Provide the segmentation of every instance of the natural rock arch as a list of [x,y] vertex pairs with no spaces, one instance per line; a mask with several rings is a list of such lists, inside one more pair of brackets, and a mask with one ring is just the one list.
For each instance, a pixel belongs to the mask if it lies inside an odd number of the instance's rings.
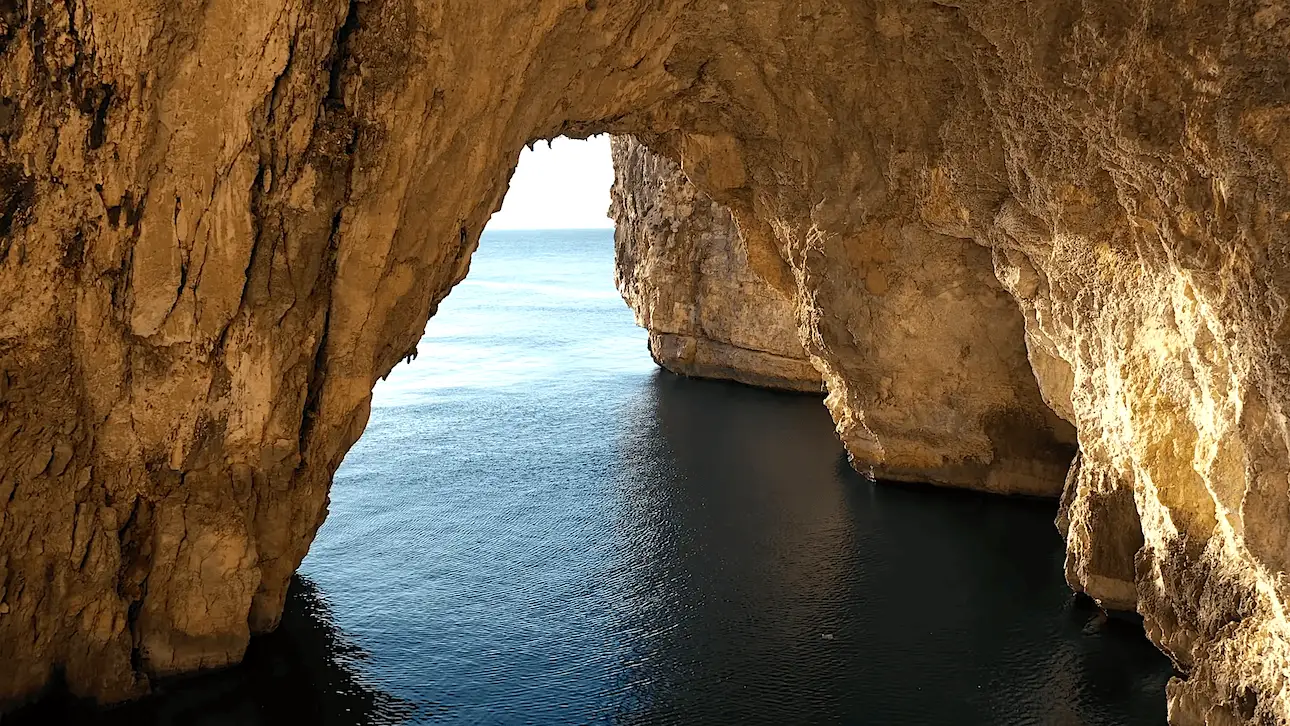
[[[911,310],[885,301],[924,299],[954,318],[926,317],[912,335],[947,341],[999,322],[979,315],[995,278],[1021,307],[1027,349],[1046,401],[1078,429],[1082,455],[1068,491],[1074,580],[1122,602],[1128,576],[1152,638],[1189,672],[1169,688],[1174,722],[1289,719],[1290,434],[1286,431],[1287,198],[1290,16],[1273,3],[1179,4],[1163,0],[921,3],[875,0],[739,3],[561,0],[483,5],[452,0],[157,0],[0,3],[0,661],[0,699],[32,694],[60,667],[74,692],[109,700],[139,693],[143,679],[237,660],[250,633],[275,626],[288,580],[324,516],[330,475],[363,429],[372,383],[414,349],[426,319],[458,280],[525,141],[600,131],[635,134],[733,212],[757,272],[796,299],[806,350],[822,367],[843,438],[854,455],[896,475],[987,480],[1018,430],[1008,412],[1018,377],[1009,354],[977,347],[901,358]],[[928,366],[946,368],[998,369],[999,391],[958,385],[946,399],[927,395]],[[959,285],[920,296],[944,269]],[[907,389],[921,407],[896,416]],[[1133,573],[1122,562],[1142,538]]]

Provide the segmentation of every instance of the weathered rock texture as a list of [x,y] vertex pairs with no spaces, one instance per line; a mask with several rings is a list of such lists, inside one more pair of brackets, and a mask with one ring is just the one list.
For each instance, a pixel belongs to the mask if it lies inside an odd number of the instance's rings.
[[630,134],[679,163],[690,181],[733,212],[754,271],[794,300],[806,351],[822,372],[843,438],[860,464],[963,483],[1007,481],[1053,441],[1017,371],[1021,332],[1044,399],[1078,429],[1081,457],[1069,503],[1073,579],[1096,597],[1127,601],[1125,553],[1135,548],[1132,585],[1150,635],[1184,670],[1168,691],[1175,724],[1290,721],[1290,430],[1290,317],[1290,8],[1275,0],[842,1],[465,0],[9,0],[0,6],[0,664],[0,698],[23,698],[61,669],[73,691],[110,701],[140,692],[149,677],[237,661],[251,633],[275,626],[287,583],[324,515],[331,474],[363,429],[374,382],[414,349],[427,318],[467,269],[470,255],[526,140],[603,131]]
[[[846,322],[850,342],[831,348],[842,357],[835,363],[805,355],[799,337],[798,315],[806,321],[801,333],[809,341],[816,332],[809,320],[821,311],[804,305],[797,309],[795,288],[765,255],[754,265],[730,213],[693,186],[676,164],[650,152],[632,137],[618,137],[613,143],[616,179],[613,192],[619,286],[641,325],[651,330],[650,351],[659,363],[677,372],[799,390],[820,390],[818,366],[830,382],[828,402],[844,443],[861,469],[886,479],[932,482],[1005,493],[1057,496],[1074,450],[1074,430],[1045,404],[1028,363],[1021,315],[995,278],[987,250],[906,230],[894,232],[884,244],[866,249],[875,259],[843,273],[847,306],[859,307],[864,315]],[[889,277],[882,264],[918,259],[919,270]]]
[[631,136],[612,139],[615,181],[611,214],[616,221],[616,283],[640,325],[649,331],[649,349],[657,364],[679,374],[698,377],[728,379],[758,386],[807,392],[823,390],[821,378],[801,347],[793,299],[768,284],[752,271],[731,214],[688,182],[675,162],[651,153]]

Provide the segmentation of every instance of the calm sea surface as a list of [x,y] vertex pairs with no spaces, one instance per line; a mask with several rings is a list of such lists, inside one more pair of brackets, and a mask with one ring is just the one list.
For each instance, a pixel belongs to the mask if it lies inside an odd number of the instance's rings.
[[1061,577],[1062,547],[1052,523],[1055,504],[868,482],[849,469],[821,399],[675,377],[656,369],[613,283],[611,231],[487,233],[469,274],[432,319],[417,359],[377,386],[370,425],[336,476],[329,516],[295,582],[280,631],[254,641],[243,667],[162,686],[160,696],[121,709],[96,713],[49,701],[29,714],[34,720],[174,724],[655,724],[826,723],[879,724],[1162,724],[1169,665],[1132,623],[1105,621],[1072,598]]

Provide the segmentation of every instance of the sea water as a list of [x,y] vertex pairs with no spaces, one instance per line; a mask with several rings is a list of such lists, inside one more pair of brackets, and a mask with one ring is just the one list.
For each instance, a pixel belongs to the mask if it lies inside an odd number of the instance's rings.
[[48,702],[36,716],[93,722],[199,724],[727,724],[760,723],[1120,725],[1164,723],[1168,661],[1145,640],[1139,624],[1104,617],[1074,599],[1062,578],[1063,545],[1052,523],[1057,503],[870,482],[850,469],[820,396],[774,393],[728,383],[682,379],[654,367],[645,339],[614,287],[612,231],[486,233],[470,270],[430,322],[416,361],[400,366],[375,390],[370,424],[336,475],[328,517],[293,583],[280,631],[254,640],[242,667],[158,686],[158,696],[107,713]]

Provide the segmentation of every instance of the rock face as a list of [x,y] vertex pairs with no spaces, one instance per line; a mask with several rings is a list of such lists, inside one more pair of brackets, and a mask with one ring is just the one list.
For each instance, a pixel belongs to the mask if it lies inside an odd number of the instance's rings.
[[[1075,431],[1045,405],[1027,360],[1021,313],[996,280],[987,250],[900,229],[862,253],[873,257],[844,272],[846,308],[831,309],[828,314],[848,316],[846,338],[828,348],[840,360],[806,359],[798,332],[795,288],[769,258],[753,261],[729,212],[691,185],[676,164],[650,152],[633,137],[619,137],[613,143],[616,180],[613,192],[619,288],[642,326],[650,330],[650,352],[661,365],[679,373],[796,390],[820,390],[818,364],[829,382],[828,403],[852,459],[865,472],[887,479],[938,483],[997,492],[1050,496],[1059,495],[1073,451]],[[884,264],[918,259],[917,271],[885,270]],[[800,315],[808,319],[821,311],[803,305]],[[802,334],[809,340],[819,332],[808,322]]]
[[675,162],[651,153],[630,135],[612,139],[615,181],[611,214],[616,220],[616,284],[640,325],[649,331],[649,350],[658,364],[676,373],[696,377],[728,379],[758,386],[806,392],[823,390],[820,375],[809,361],[799,339],[793,300],[769,285],[752,271],[731,214],[688,182]]
[[372,384],[414,349],[428,316],[468,268],[470,256],[525,142],[562,134],[627,133],[680,164],[688,180],[734,214],[751,269],[793,301],[803,346],[829,387],[829,406],[859,467],[996,490],[1054,489],[1061,439],[1035,397],[1077,428],[1081,455],[1064,507],[1074,584],[1114,605],[1135,599],[1151,637],[1183,671],[1168,690],[1174,724],[1283,723],[1290,720],[1290,435],[1285,418],[1290,400],[1290,136],[1290,11],[1274,0],[1178,3],[1168,0],[647,2],[643,0],[205,0],[36,0],[0,3],[0,663],[0,699],[28,697],[59,668],[73,691],[108,701],[140,693],[151,677],[238,661],[250,634],[275,627],[288,581],[324,517],[331,474],[365,426]]

